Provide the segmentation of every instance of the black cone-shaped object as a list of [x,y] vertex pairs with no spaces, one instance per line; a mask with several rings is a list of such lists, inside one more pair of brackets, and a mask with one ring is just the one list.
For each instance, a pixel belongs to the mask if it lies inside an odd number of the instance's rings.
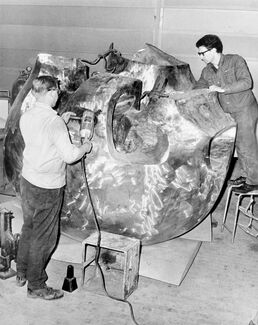
[[72,265],[68,265],[67,268],[67,275],[65,279],[64,280],[63,287],[62,285],[62,290],[70,292],[72,292],[78,288],[76,278],[74,276],[74,269]]

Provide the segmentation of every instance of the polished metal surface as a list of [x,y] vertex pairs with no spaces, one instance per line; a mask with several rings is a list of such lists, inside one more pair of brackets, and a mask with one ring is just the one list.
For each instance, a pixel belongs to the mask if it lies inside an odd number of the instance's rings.
[[[216,94],[205,90],[193,90],[194,80],[189,65],[176,59],[149,45],[147,49],[136,54],[134,60],[119,58],[120,68],[116,70],[116,56],[111,57],[108,67],[115,73],[96,73],[88,79],[82,73],[75,89],[68,88],[78,70],[82,69],[78,60],[40,54],[29,78],[13,104],[7,123],[5,145],[5,165],[7,176],[19,192],[19,178],[21,167],[23,144],[18,125],[22,107],[27,97],[28,109],[30,109],[29,93],[32,80],[39,74],[50,74],[59,77],[62,93],[58,109],[60,113],[70,110],[81,116],[85,108],[95,111],[95,128],[93,138],[93,150],[86,158],[85,162],[88,182],[101,229],[108,231],[141,239],[143,244],[152,244],[172,239],[191,230],[207,217],[218,198],[227,173],[234,146],[236,128],[231,118],[223,112],[217,101]],[[93,213],[87,194],[80,163],[67,166],[67,184],[61,218],[62,231],[81,238],[94,228]],[[71,120],[68,126],[73,142],[78,142],[79,120]]]

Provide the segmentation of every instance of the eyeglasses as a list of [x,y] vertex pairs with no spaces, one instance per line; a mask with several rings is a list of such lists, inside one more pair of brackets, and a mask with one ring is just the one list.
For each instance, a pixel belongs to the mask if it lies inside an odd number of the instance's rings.
[[198,52],[199,57],[200,56],[204,56],[205,53],[211,50],[212,49],[208,49],[208,50],[202,52]]
[[51,88],[47,90],[50,91],[57,91],[58,96],[60,93],[60,89],[56,88]]

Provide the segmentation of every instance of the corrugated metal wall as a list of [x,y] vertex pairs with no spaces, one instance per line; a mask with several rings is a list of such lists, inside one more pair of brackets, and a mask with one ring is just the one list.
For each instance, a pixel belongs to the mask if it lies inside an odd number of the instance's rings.
[[[145,42],[152,43],[167,52],[189,63],[196,78],[198,78],[203,65],[196,53],[195,42],[206,33],[214,33],[220,36],[224,44],[224,53],[237,53],[245,57],[248,63],[254,79],[256,96],[258,96],[258,0],[130,0],[9,0],[0,0],[0,89],[10,89],[12,83],[18,75],[19,71],[29,64],[33,64],[37,53],[43,52],[70,57],[79,57],[94,60],[99,53],[103,53],[112,41],[123,54],[129,57],[139,49],[144,47]],[[103,69],[102,64],[93,68],[99,70]]]

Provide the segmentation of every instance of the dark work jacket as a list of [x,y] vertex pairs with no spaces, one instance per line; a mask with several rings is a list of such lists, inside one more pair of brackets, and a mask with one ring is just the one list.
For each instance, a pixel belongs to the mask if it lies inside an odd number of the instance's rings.
[[217,70],[210,62],[204,69],[203,68],[200,78],[197,82],[194,88],[209,88],[209,86],[214,85],[218,86],[226,90],[224,93],[218,93],[218,97],[220,104],[225,112],[231,113],[239,111],[244,107],[255,105],[257,105],[256,100],[252,91],[253,81],[247,65],[245,61],[241,56],[235,54],[231,54],[223,55],[222,53],[218,68]]

